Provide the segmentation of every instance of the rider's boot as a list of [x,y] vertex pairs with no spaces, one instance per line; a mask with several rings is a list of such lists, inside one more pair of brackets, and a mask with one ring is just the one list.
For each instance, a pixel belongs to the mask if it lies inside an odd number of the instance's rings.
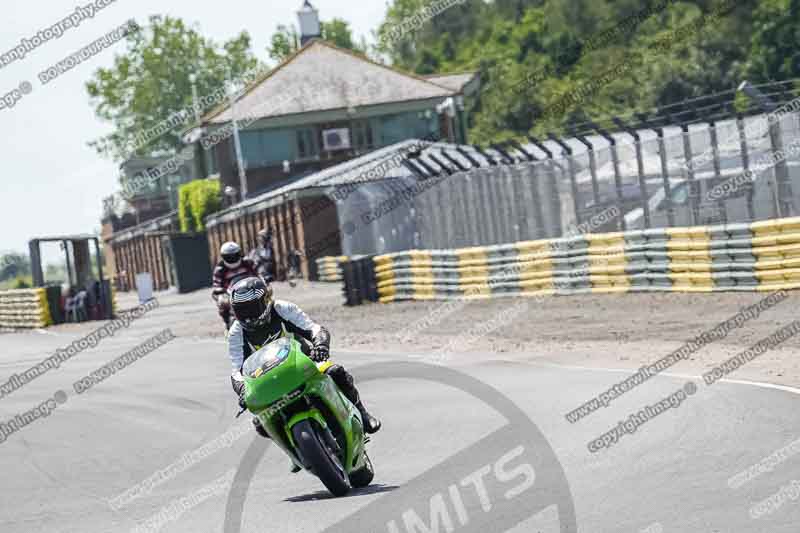
[[358,401],[355,405],[361,415],[364,426],[365,432],[369,434],[373,434],[380,430],[382,424],[381,424],[380,420],[370,414],[366,409],[362,402]]
[[294,474],[300,472],[302,469],[302,467],[297,465],[294,461],[290,459],[290,472]]
[[347,398],[351,401],[361,414],[365,432],[369,434],[376,433],[381,427],[381,422],[367,411],[360,398],[360,394],[355,386],[353,377],[340,365],[332,365],[326,372],[334,381]]

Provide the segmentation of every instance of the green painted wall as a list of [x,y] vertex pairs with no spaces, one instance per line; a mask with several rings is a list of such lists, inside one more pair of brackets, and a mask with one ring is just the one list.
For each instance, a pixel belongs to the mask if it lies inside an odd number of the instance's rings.
[[[321,131],[320,126],[289,128],[277,128],[241,131],[240,135],[243,157],[248,168],[264,167],[279,164],[285,160],[294,161],[318,154],[322,148],[319,138]],[[438,132],[438,118],[434,111],[409,111],[405,112],[374,117],[361,121],[364,125],[368,124],[371,129],[372,146],[364,146],[364,135],[356,135],[355,128],[351,126],[351,142],[359,151],[379,148],[412,138],[423,138]],[[300,143],[301,131],[306,153],[306,157],[301,157]]]

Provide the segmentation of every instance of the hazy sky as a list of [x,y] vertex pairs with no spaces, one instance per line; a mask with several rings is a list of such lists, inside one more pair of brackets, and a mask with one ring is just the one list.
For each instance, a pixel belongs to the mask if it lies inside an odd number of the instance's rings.
[[[93,233],[99,230],[103,198],[118,190],[116,164],[98,157],[86,143],[106,133],[111,129],[95,117],[83,85],[97,68],[111,66],[114,55],[124,52],[125,42],[119,42],[43,86],[36,75],[132,18],[143,24],[150,14],[167,14],[195,24],[201,33],[219,43],[246,29],[251,34],[254,54],[267,62],[266,45],[277,24],[296,24],[296,12],[303,0],[168,0],[117,0],[76,27],[67,29],[62,37],[45,42],[23,58],[0,68],[0,97],[28,81],[33,89],[11,108],[0,109],[0,124],[3,132],[0,150],[0,251],[26,251],[30,237],[72,233]],[[6,0],[0,23],[0,55],[17,46],[22,38],[27,38],[63,19],[92,0]],[[337,16],[350,21],[356,37],[369,36],[385,15],[386,5],[383,0],[312,0],[324,21]]]

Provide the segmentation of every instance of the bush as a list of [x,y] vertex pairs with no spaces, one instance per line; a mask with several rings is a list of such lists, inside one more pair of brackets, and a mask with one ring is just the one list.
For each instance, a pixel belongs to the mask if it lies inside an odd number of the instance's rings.
[[196,180],[180,186],[179,191],[179,203],[178,214],[181,232],[203,231],[205,227],[203,221],[206,216],[219,210],[221,206],[220,189],[220,180],[203,179],[205,180]]
[[29,277],[19,277],[14,281],[13,288],[16,289],[27,289],[32,288],[32,279]]
[[193,220],[191,214],[190,198],[191,188],[187,184],[179,186],[178,199],[178,218],[181,232],[193,231]]

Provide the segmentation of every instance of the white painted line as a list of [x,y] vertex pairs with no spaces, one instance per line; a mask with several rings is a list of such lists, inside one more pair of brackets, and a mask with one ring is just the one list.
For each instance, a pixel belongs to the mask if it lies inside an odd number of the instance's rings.
[[[636,372],[639,368],[631,369],[608,368],[598,367],[590,367],[575,365],[559,365],[559,364],[517,360],[511,359],[495,359],[482,360],[482,363],[497,361],[511,363],[518,363],[564,369],[573,370],[581,370],[598,371],[615,373],[632,374]],[[762,388],[782,391],[800,395],[800,388],[770,383],[745,380],[739,380],[723,378],[717,381],[723,383],[753,386]],[[702,381],[702,376],[663,372],[654,377],[662,376],[674,378],[699,380]],[[427,356],[416,354],[408,353],[404,355],[409,358],[420,358]],[[339,350],[340,353],[348,351]],[[352,353],[362,353],[353,351]]]
[[[800,395],[800,388],[770,383],[744,380],[739,380],[723,378],[717,381],[722,383],[726,383],[753,386],[763,388],[778,390]],[[635,373],[638,369],[617,369],[597,367],[591,367],[567,365],[561,365],[549,363],[529,363],[550,367],[577,370],[584,370],[631,374]],[[663,376],[684,379],[691,379],[702,380],[702,376],[698,376],[665,372],[663,372],[654,377]],[[513,360],[504,360],[501,361],[512,362],[516,362]]]
[[759,382],[744,380],[733,380],[724,378],[719,381],[728,383],[748,385],[765,388],[778,390],[792,393],[796,394],[800,394],[800,389],[794,387],[763,382]]

